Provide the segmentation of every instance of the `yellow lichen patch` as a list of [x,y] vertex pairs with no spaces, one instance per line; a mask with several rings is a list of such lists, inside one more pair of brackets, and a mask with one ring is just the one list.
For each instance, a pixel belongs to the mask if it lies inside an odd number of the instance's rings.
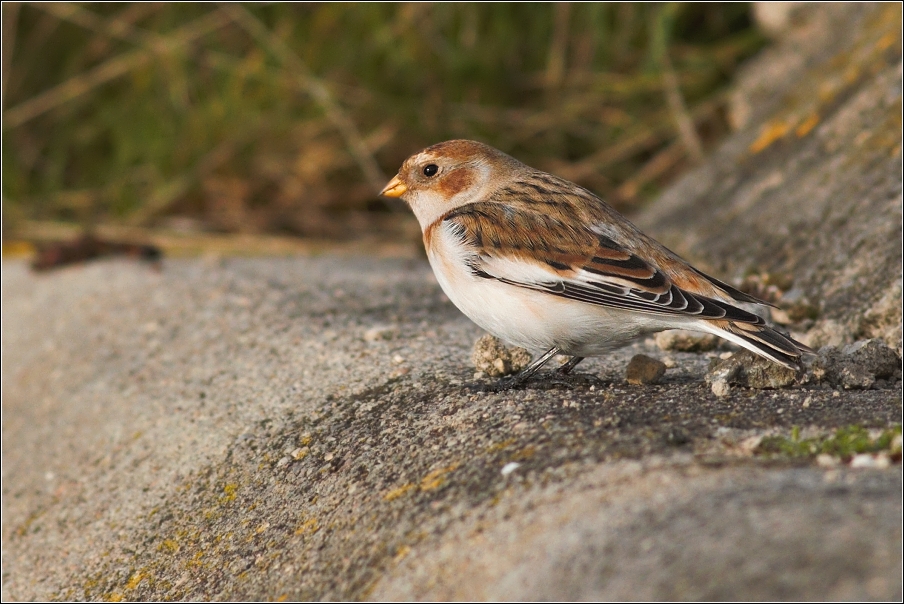
[[132,576],[126,584],[124,589],[131,590],[135,590],[142,581],[147,578],[147,575],[139,571],[132,575]]
[[223,488],[224,495],[219,499],[220,503],[228,503],[234,501],[236,498],[238,487],[238,485],[234,483],[228,483]]
[[401,545],[398,549],[393,559],[395,563],[399,563],[410,553],[411,549],[408,545]]
[[288,598],[288,594],[282,594],[276,598],[276,601],[279,602],[285,602]]
[[524,460],[529,459],[534,456],[536,452],[536,448],[533,446],[528,446],[521,450],[517,452],[512,456],[511,460]]
[[384,495],[384,500],[388,501],[392,501],[404,495],[409,491],[415,488],[414,484],[409,483],[393,489]]
[[120,602],[124,600],[124,598],[122,594],[115,592],[104,597],[104,600],[110,602]]
[[455,463],[449,466],[435,470],[427,474],[422,480],[420,484],[421,491],[429,491],[441,487],[445,482],[445,475],[453,471],[459,467],[460,463]]
[[491,453],[503,450],[507,448],[515,442],[515,439],[508,439],[501,442],[492,444],[486,448],[486,453]]
[[316,518],[309,518],[299,525],[295,532],[296,535],[311,534],[316,533],[319,529],[319,524]]
[[788,132],[790,128],[786,122],[774,121],[765,126],[759,136],[749,147],[749,151],[755,154],[762,151],[778,140],[784,137]]
[[260,534],[267,530],[268,529],[270,525],[268,522],[264,522],[260,526],[259,525],[255,531],[256,534]]
[[180,548],[176,540],[170,539],[165,539],[157,546],[157,551],[174,553],[178,552]]
[[800,138],[806,136],[820,121],[819,114],[813,113],[795,129],[795,134]]

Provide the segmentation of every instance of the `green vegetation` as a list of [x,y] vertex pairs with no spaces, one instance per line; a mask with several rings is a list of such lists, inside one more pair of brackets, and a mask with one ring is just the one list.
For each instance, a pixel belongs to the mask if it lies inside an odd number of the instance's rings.
[[899,425],[883,431],[877,435],[871,436],[868,430],[859,426],[840,427],[833,435],[806,439],[801,439],[798,427],[793,429],[790,437],[780,436],[772,436],[764,438],[757,448],[756,453],[767,456],[796,457],[814,457],[820,454],[826,454],[848,461],[854,454],[885,452],[899,460],[901,455],[901,443],[902,427]]
[[151,225],[168,216],[192,216],[200,226],[217,230],[346,236],[380,227],[374,216],[388,209],[375,193],[404,157],[426,145],[450,138],[476,138],[497,146],[527,162],[580,182],[624,206],[644,200],[693,161],[725,132],[724,87],[737,65],[763,45],[763,38],[750,24],[747,4],[331,4],[216,5],[206,4],[3,4],[3,211],[6,230],[35,220]]

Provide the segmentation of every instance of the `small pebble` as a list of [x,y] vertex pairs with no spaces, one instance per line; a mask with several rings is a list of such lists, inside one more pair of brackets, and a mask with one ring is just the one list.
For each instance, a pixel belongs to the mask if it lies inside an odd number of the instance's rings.
[[638,385],[645,384],[653,384],[658,382],[665,372],[666,366],[661,362],[645,355],[635,355],[628,364],[626,372],[626,378],[629,383]]
[[719,342],[719,338],[711,334],[697,332],[677,329],[660,332],[655,335],[655,341],[658,347],[662,350],[672,350],[684,352],[704,352],[715,349]]
[[793,322],[789,315],[785,310],[774,307],[769,309],[772,321],[779,324],[784,325],[789,325],[793,323]]
[[363,335],[363,339],[368,342],[375,342],[381,340],[388,340],[392,339],[397,335],[398,329],[391,325],[376,325],[365,331]]
[[472,360],[478,372],[482,372],[491,377],[501,377],[519,372],[531,362],[531,354],[524,349],[516,347],[508,347],[499,339],[490,335],[484,335],[475,343],[472,353]]
[[522,464],[515,462],[510,462],[505,464],[501,470],[501,474],[504,476],[507,476],[517,469]]
[[706,377],[707,382],[714,383],[721,380],[733,385],[759,389],[766,389],[781,388],[795,383],[797,372],[745,350],[732,355],[727,359],[712,362]]
[[874,456],[867,454],[857,454],[851,459],[850,466],[853,468],[866,468],[879,469],[889,467],[890,461],[887,455],[880,454],[874,457]]
[[817,455],[816,460],[817,465],[829,468],[836,467],[840,464],[840,460],[838,458],[828,454],[822,454]]
[[727,380],[722,379],[718,379],[713,382],[711,387],[713,394],[719,397],[725,397],[729,395],[731,391],[731,387]]

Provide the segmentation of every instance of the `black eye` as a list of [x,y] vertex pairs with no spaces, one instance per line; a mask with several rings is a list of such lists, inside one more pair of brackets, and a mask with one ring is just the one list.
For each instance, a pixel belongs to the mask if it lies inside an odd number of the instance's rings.
[[437,174],[438,170],[438,166],[434,164],[429,164],[423,168],[423,174],[428,177],[431,177]]

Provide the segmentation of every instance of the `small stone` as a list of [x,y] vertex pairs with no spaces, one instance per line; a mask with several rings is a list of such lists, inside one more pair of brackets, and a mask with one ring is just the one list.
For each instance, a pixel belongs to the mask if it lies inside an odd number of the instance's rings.
[[740,452],[746,455],[752,456],[756,451],[762,442],[763,440],[763,435],[754,435],[744,439],[738,443],[737,447]]
[[862,340],[841,349],[835,346],[825,346],[819,350],[815,359],[809,361],[803,382],[823,382],[846,389],[868,389],[874,387],[878,380],[893,376],[900,368],[901,361],[896,352],[879,339]]
[[784,387],[794,383],[797,377],[797,372],[791,369],[786,368],[774,362],[745,350],[733,355],[728,359],[714,362],[707,374],[706,380],[712,384],[722,380],[729,384],[759,389],[771,389]]
[[411,372],[411,369],[408,367],[400,367],[390,372],[388,378],[393,379],[398,378]]
[[660,332],[655,335],[655,341],[658,347],[662,350],[671,350],[685,352],[704,352],[715,349],[719,343],[719,339],[716,335],[677,329]]
[[880,469],[887,468],[890,464],[889,456],[883,455],[857,454],[851,459],[850,466],[853,468],[863,468]]
[[786,311],[772,306],[769,310],[770,312],[771,320],[775,323],[783,325],[789,325],[793,322],[790,317]]
[[501,474],[504,476],[507,476],[517,469],[522,464],[515,462],[510,462],[505,464],[501,470]]
[[818,466],[830,468],[838,466],[840,462],[838,458],[828,454],[823,453],[816,456],[816,462]]
[[897,354],[880,339],[869,339],[859,341],[843,348],[842,353],[845,357],[849,357],[850,362],[861,365],[874,376],[878,378],[888,378],[902,366]]
[[391,325],[384,325],[376,325],[366,330],[363,335],[363,339],[368,342],[374,342],[382,340],[392,340],[398,333],[398,328]]
[[714,395],[718,397],[725,397],[729,395],[731,391],[731,387],[727,380],[722,379],[718,379],[712,382],[711,388]]
[[530,363],[531,359],[530,353],[522,348],[505,346],[502,341],[495,337],[487,334],[478,339],[474,346],[472,353],[472,360],[477,371],[492,377],[500,377],[519,372]]
[[652,384],[658,382],[665,372],[666,366],[661,362],[645,355],[635,355],[631,360],[628,365],[626,373],[626,378],[629,383],[638,385],[645,384]]

